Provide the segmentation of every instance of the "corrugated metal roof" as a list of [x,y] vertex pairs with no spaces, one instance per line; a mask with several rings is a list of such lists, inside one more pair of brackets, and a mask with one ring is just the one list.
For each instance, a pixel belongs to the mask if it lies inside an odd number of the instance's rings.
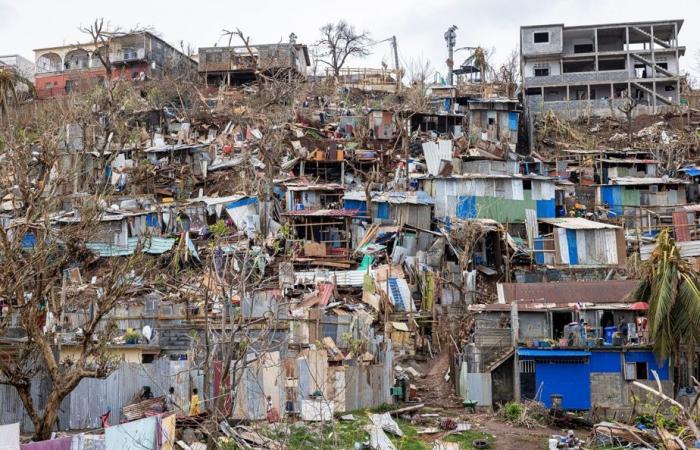
[[452,140],[440,140],[436,142],[432,141],[422,143],[422,146],[428,172],[430,175],[437,176],[440,168],[440,161],[445,160],[452,161]]
[[[676,242],[676,244],[679,248],[680,255],[682,258],[689,257],[695,257],[700,256],[700,241],[686,241],[682,242]],[[640,256],[642,261],[648,260],[651,254],[656,246],[655,244],[649,244],[647,245],[642,245],[640,248]]]
[[246,195],[230,195],[232,196],[218,197],[208,197],[208,196],[189,199],[186,202],[190,204],[195,203],[204,203],[208,206],[220,204],[225,204],[238,201],[249,197]]
[[362,287],[364,280],[364,275],[368,272],[365,270],[331,271],[299,271],[294,273],[295,279],[295,284],[314,284],[320,282],[331,282],[335,281],[338,286],[347,286]]
[[661,177],[618,177],[616,178],[610,178],[610,184],[617,185],[665,185],[669,184],[673,185],[680,184],[688,184],[691,182],[684,180],[675,178]]
[[[390,192],[371,192],[371,198],[372,202],[398,204],[410,204],[431,205],[435,203],[434,199],[424,191],[394,191]],[[366,193],[363,191],[347,191],[343,197],[343,200],[366,201]]]
[[143,151],[149,153],[161,152],[165,152],[183,150],[196,150],[209,146],[206,144],[199,144],[195,145],[189,144],[177,144],[173,145],[156,146],[150,147]]
[[583,218],[567,218],[561,217],[563,218],[538,219],[543,223],[547,223],[559,228],[582,230],[611,229],[616,229],[620,228],[619,226],[593,221]]
[[[133,254],[137,247],[139,242],[139,238],[133,237],[128,239],[128,243],[126,247],[102,243],[86,243],[87,248],[95,252],[102,257],[108,257],[127,256]],[[144,245],[143,252],[150,254],[162,254],[171,250],[175,242],[176,238],[170,238],[152,237],[143,240]]]
[[556,282],[526,283],[499,283],[499,303],[511,304],[514,300],[520,303],[542,303],[565,304],[580,302],[593,304],[614,303],[633,303],[634,299],[627,299],[628,295],[635,290],[639,283],[639,280],[602,280],[598,281],[578,281]]
[[518,348],[518,356],[527,357],[544,357],[548,358],[567,357],[581,357],[590,356],[592,352],[581,350],[573,350],[551,349],[538,349]]
[[320,184],[314,184],[292,183],[283,183],[287,190],[292,191],[332,191],[341,190],[345,188],[338,183]]
[[322,217],[353,217],[357,215],[360,211],[359,209],[320,209],[316,210],[300,210],[290,211],[283,213],[283,216]]

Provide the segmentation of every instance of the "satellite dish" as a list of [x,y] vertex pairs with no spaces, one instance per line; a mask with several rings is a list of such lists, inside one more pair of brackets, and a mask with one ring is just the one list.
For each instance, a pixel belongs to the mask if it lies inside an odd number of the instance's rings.
[[149,325],[145,325],[142,329],[142,335],[146,340],[150,341],[152,337],[152,330],[150,326]]

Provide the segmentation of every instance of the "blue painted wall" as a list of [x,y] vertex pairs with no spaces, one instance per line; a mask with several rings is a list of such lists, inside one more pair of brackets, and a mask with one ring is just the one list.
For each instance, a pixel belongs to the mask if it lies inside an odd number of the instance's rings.
[[380,219],[389,219],[389,203],[378,203],[377,206],[377,215],[376,217]]
[[618,215],[622,215],[623,211],[622,202],[622,192],[623,186],[601,186],[601,197],[604,204],[607,203],[609,207],[614,213]]
[[347,209],[355,209],[359,210],[361,215],[363,215],[367,212],[366,203],[365,201],[355,200],[344,200],[344,208]]
[[556,214],[555,199],[549,200],[536,200],[536,204],[537,210],[536,208],[538,218],[555,218]]
[[595,351],[591,353],[590,362],[590,372],[597,373],[622,373],[620,352]]
[[669,364],[668,359],[663,362],[663,364],[659,365],[654,354],[650,351],[631,351],[626,353],[625,354],[625,362],[646,362],[648,369],[648,378],[653,380],[653,375],[651,374],[651,370],[656,370],[661,380],[669,380]]
[[569,262],[571,265],[575,265],[579,263],[578,259],[577,242],[577,235],[576,230],[568,229],[566,231],[568,247],[569,258]]
[[[624,376],[624,369],[622,363],[622,355],[624,355],[624,362],[646,362],[649,371],[647,375],[649,379],[653,379],[651,370],[657,371],[660,380],[669,380],[669,364],[668,359],[659,365],[652,351],[648,350],[630,351],[597,351],[591,348],[591,354],[585,362],[564,357],[541,360],[535,357],[535,371],[536,389],[541,389],[540,399],[547,407],[551,407],[551,395],[558,394],[563,396],[563,408],[570,410],[586,410],[591,408],[590,397],[591,388],[590,379],[590,373],[617,373]],[[556,351],[552,351],[553,357]]]
[[549,408],[552,404],[550,396],[554,394],[563,395],[562,408],[569,410],[585,410],[590,409],[590,363],[573,363],[573,361],[561,358],[561,362],[536,362],[536,389],[542,387],[541,394],[541,401]]
[[534,241],[535,256],[535,260],[536,264],[540,265],[544,265],[545,261],[545,253],[541,251],[536,251],[539,250],[544,250],[544,244],[545,238],[535,238]]

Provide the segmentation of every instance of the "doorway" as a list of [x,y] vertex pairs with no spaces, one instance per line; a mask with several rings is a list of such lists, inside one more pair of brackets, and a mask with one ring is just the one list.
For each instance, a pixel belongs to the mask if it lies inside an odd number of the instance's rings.
[[573,320],[572,312],[552,312],[552,338],[556,340],[564,337],[564,330],[566,325],[570,324]]

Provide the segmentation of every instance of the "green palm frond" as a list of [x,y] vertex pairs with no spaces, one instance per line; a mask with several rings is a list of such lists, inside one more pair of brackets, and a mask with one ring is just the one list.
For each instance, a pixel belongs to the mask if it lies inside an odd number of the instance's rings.
[[649,305],[648,313],[650,337],[654,343],[654,351],[659,360],[665,359],[679,349],[680,345],[688,344],[692,345],[700,341],[700,287],[698,275],[688,263],[681,258],[679,250],[668,229],[664,229],[658,234],[656,246],[649,259],[643,265],[641,282],[633,294],[637,300],[646,301]]

